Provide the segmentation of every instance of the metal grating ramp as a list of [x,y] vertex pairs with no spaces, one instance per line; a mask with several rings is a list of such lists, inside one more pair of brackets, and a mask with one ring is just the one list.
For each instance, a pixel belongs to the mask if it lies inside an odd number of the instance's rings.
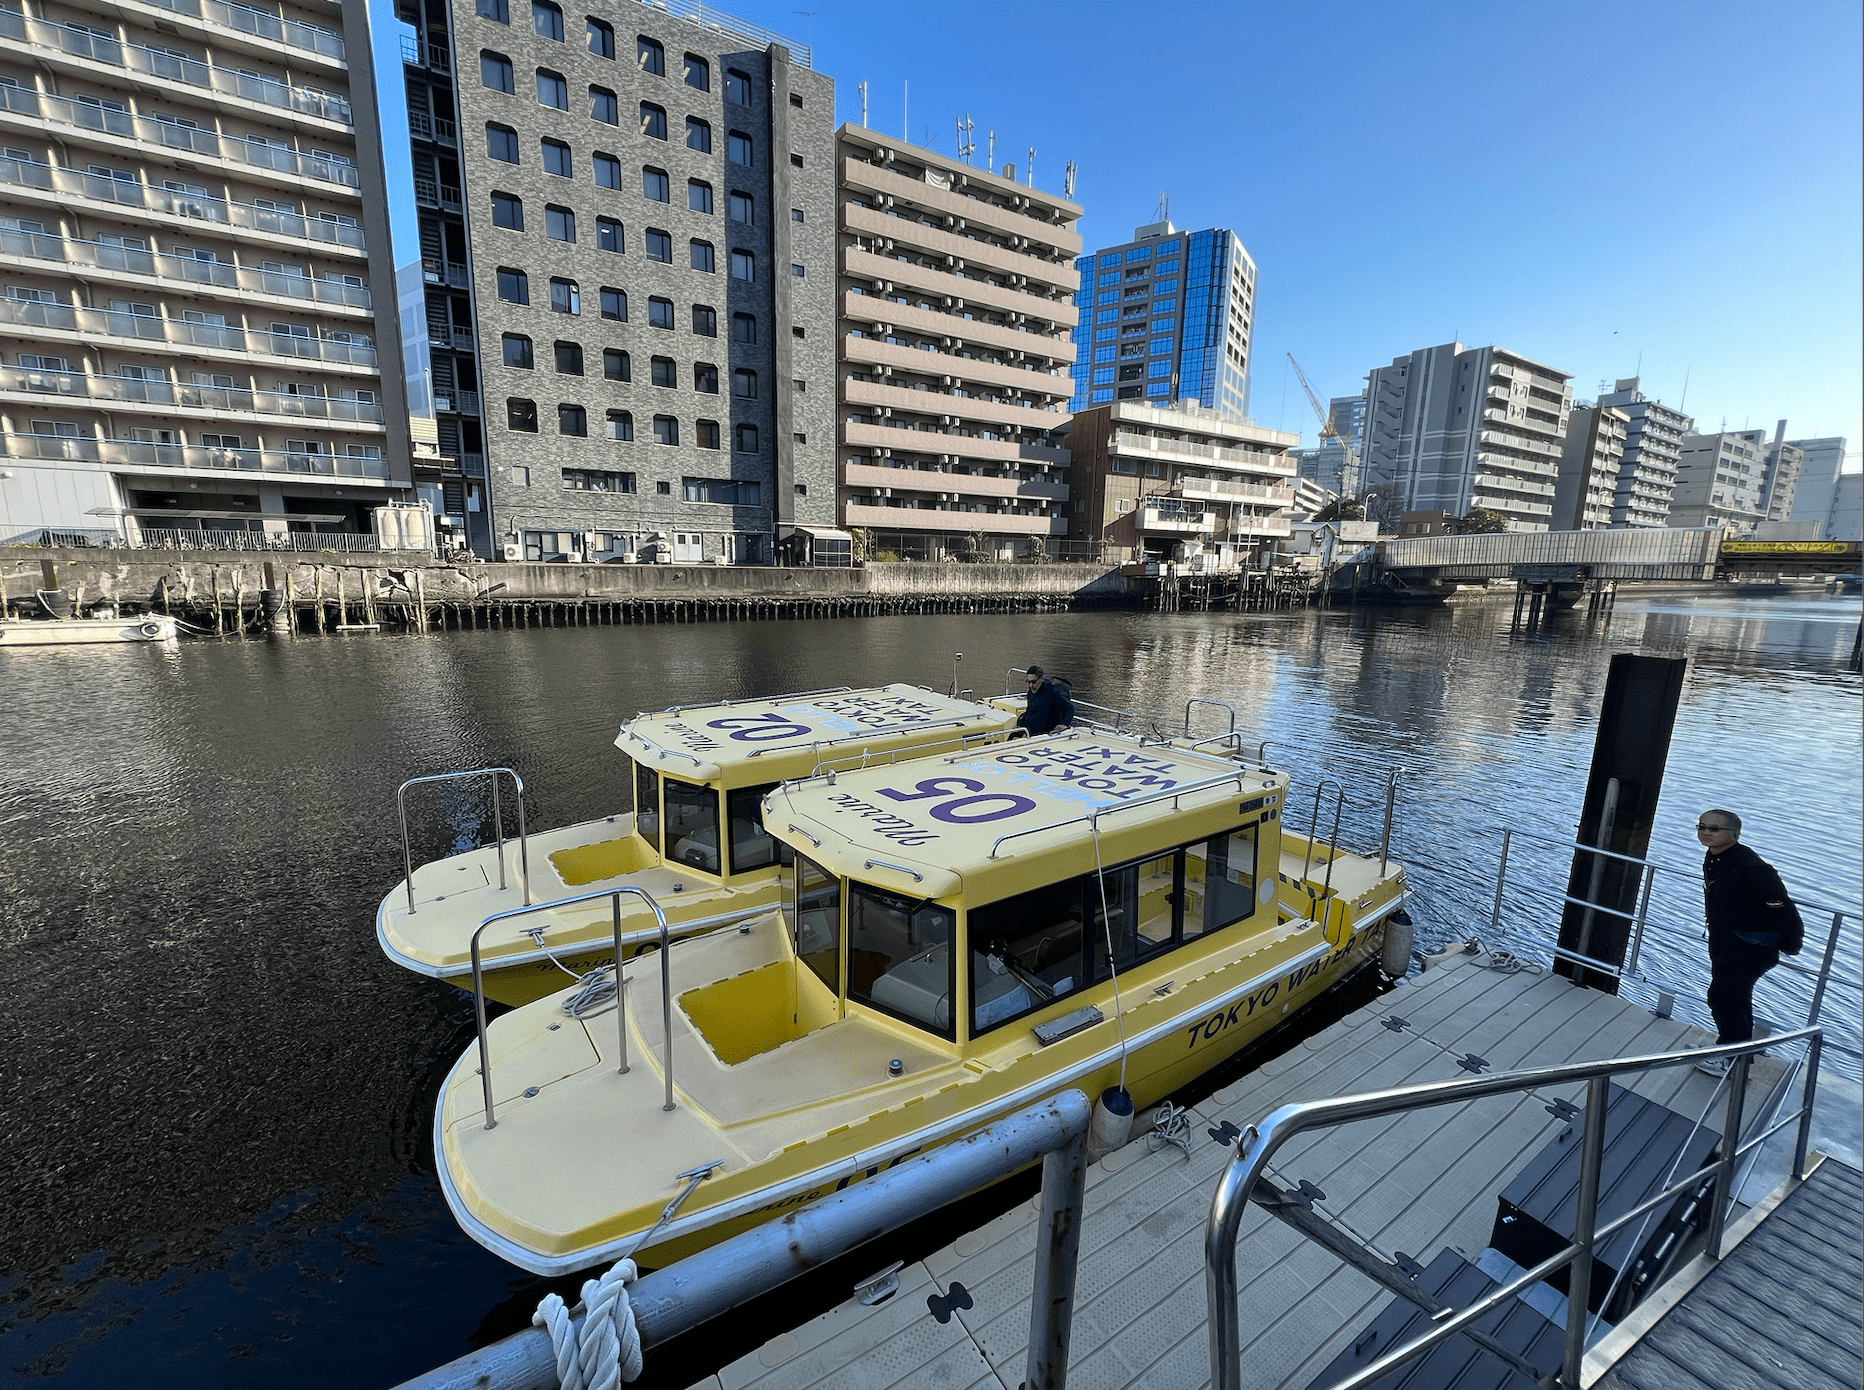
[[1595,1383],[1595,1390],[1858,1390],[1864,1369],[1864,1174],[1828,1158]]

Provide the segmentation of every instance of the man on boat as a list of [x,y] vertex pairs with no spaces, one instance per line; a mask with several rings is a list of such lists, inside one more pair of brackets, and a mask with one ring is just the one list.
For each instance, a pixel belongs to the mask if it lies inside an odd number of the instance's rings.
[[1040,666],[1031,665],[1026,672],[1028,694],[1025,713],[1018,718],[1018,726],[1027,729],[1031,737],[1041,737],[1057,728],[1070,726],[1075,718],[1075,709],[1067,690],[1058,682],[1048,679]]
[[[1697,834],[1706,851],[1703,867],[1711,978],[1707,999],[1716,1025],[1718,1045],[1750,1041],[1753,1036],[1753,989],[1761,976],[1779,963],[1781,953],[1798,954],[1804,941],[1800,918],[1777,872],[1752,849],[1740,843],[1741,819],[1728,810],[1710,809],[1698,816]],[[1714,1075],[1728,1070],[1725,1059],[1700,1062],[1699,1068]]]

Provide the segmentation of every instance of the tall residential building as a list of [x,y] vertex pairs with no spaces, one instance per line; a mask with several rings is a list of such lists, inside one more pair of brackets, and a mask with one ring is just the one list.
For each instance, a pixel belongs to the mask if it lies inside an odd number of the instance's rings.
[[1235,233],[1224,228],[1185,233],[1165,221],[1137,228],[1131,240],[1079,258],[1080,290],[1074,301],[1080,310],[1071,410],[1115,401],[1142,400],[1154,405],[1185,399],[1239,420],[1248,417],[1249,369],[1257,266]]
[[1548,530],[1571,399],[1569,375],[1498,347],[1468,348],[1452,343],[1408,353],[1368,375],[1363,488],[1377,494],[1371,513],[1392,520],[1403,511],[1441,510],[1457,517],[1478,506],[1507,515],[1511,530]]
[[407,56],[441,453],[458,455],[465,488],[484,470],[482,538],[510,558],[768,563],[792,536],[834,526],[832,81],[810,70],[808,50],[696,0],[604,10],[606,18],[563,10],[551,0],[488,0],[415,10],[404,3],[401,17],[420,26],[419,46]]
[[1668,524],[1673,527],[1733,527],[1745,533],[1767,517],[1763,505],[1767,440],[1763,430],[1744,430],[1685,435],[1680,446],[1676,490]]
[[258,530],[281,544],[287,531],[368,531],[370,508],[409,487],[407,411],[396,347],[399,335],[366,14],[362,1],[296,0],[258,10],[223,0],[161,6],[82,0],[68,4],[0,7],[0,277],[0,427],[7,457],[0,484],[0,537],[30,527],[140,531]]
[[1778,421],[1775,434],[1764,459],[1764,483],[1760,505],[1769,521],[1786,522],[1791,515],[1798,482],[1803,466],[1803,451],[1800,446],[1784,438],[1787,420]]
[[1665,526],[1675,487],[1677,463],[1682,437],[1693,430],[1694,419],[1641,393],[1638,377],[1617,380],[1613,392],[1600,394],[1597,404],[1618,409],[1627,415],[1626,438],[1614,497],[1611,526],[1621,528]]
[[1628,416],[1615,406],[1580,403],[1571,410],[1557,479],[1551,530],[1602,530],[1611,525],[1613,507],[1628,427]]
[[1842,472],[1847,442],[1843,437],[1823,437],[1788,441],[1801,451],[1801,466],[1793,501],[1788,517],[1792,521],[1819,521],[1824,539],[1859,539],[1858,508],[1859,474]]
[[1109,558],[1170,558],[1179,542],[1198,541],[1206,551],[1229,545],[1238,561],[1249,564],[1266,547],[1291,534],[1290,510],[1297,504],[1296,463],[1289,452],[1300,436],[1267,429],[1185,401],[1166,408],[1132,400],[1093,407],[1075,416],[1068,433],[1075,496],[1071,536],[1110,550]]
[[1065,429],[1073,345],[1077,204],[999,176],[851,123],[839,128],[840,265],[838,327],[842,520],[871,532],[869,552],[930,559],[955,554],[1016,555],[1067,535],[1068,456],[1059,432]]

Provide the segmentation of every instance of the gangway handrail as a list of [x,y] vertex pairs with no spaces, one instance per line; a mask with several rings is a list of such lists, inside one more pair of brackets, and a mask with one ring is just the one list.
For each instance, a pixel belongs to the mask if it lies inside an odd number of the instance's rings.
[[626,884],[607,889],[497,913],[484,918],[469,940],[478,1048],[486,1117],[485,1130],[495,1129],[492,1071],[489,1055],[480,940],[485,929],[494,923],[541,911],[604,899],[611,899],[615,958],[613,963],[619,1049],[618,1075],[630,1071],[627,1050],[625,992],[622,974],[625,939],[621,929],[620,895],[627,894],[641,898],[654,913],[658,930],[630,934],[630,938],[659,939],[665,1047],[665,1111],[673,1111],[673,1034],[671,1025],[670,938],[668,922],[659,904],[646,890]]
[[[1706,1256],[1720,1260],[1735,1167],[1741,1157],[1793,1123],[1798,1126],[1792,1170],[1795,1181],[1804,1180],[1824,1030],[1809,1026],[1787,1034],[1710,1048],[1535,1068],[1482,1077],[1421,1084],[1281,1106],[1243,1132],[1214,1192],[1205,1237],[1210,1377],[1213,1390],[1243,1390],[1236,1248],[1242,1216],[1275,1152],[1297,1135],[1320,1128],[1584,1080],[1587,1087],[1574,1239],[1566,1248],[1452,1315],[1442,1317],[1424,1334],[1388,1352],[1329,1390],[1360,1390],[1461,1331],[1521,1292],[1570,1264],[1561,1386],[1578,1390],[1588,1324],[1593,1252],[1600,1240],[1714,1175],[1717,1195],[1710,1205]],[[1727,1095],[1718,1157],[1603,1225],[1597,1224],[1607,1105],[1612,1077],[1727,1058]],[[1752,1058],[1771,1044],[1806,1041],[1806,1082],[1798,1109],[1741,1144],[1740,1129]]]
[[488,767],[448,773],[419,776],[403,782],[397,792],[397,805],[403,849],[409,915],[416,913],[413,891],[413,870],[405,807],[405,792],[415,785],[484,776],[492,778],[495,827],[498,847],[499,891],[506,890],[505,863],[505,841],[502,828],[502,806],[499,791],[499,776],[508,776],[512,779],[517,799],[523,900],[527,906],[531,902],[528,869],[528,836],[523,799],[523,783],[515,770],[507,767]]

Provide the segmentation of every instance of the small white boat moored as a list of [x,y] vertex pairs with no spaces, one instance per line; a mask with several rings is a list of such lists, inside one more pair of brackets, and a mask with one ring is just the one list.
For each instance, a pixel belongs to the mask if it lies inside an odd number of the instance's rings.
[[168,641],[177,638],[177,621],[171,616],[148,614],[123,616],[114,614],[82,618],[0,619],[0,648],[89,645]]

